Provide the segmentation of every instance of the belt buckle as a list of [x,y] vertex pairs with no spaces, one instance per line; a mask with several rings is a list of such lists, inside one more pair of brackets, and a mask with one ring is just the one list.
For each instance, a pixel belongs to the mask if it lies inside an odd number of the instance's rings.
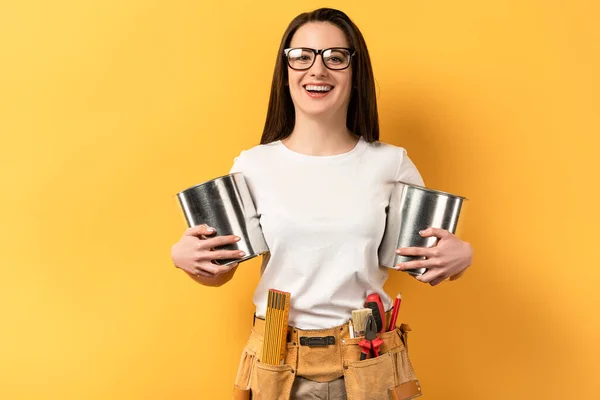
[[300,345],[304,346],[313,347],[325,347],[329,345],[335,345],[335,336],[315,337],[307,337],[303,336],[299,338]]

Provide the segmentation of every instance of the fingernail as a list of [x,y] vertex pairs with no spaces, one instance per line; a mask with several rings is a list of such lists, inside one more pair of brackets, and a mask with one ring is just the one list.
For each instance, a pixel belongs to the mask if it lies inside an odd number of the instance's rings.
[[235,242],[239,241],[240,239],[241,241],[241,238],[236,236],[234,239]]
[[215,229],[211,227],[207,227],[207,230],[210,232],[215,231]]
[[239,254],[240,257],[242,257],[246,255],[247,254],[243,251],[240,251]]
[[419,233],[421,235],[423,235],[425,232],[425,230],[420,230]]
[[397,254],[401,254],[401,249],[397,249],[396,252]]

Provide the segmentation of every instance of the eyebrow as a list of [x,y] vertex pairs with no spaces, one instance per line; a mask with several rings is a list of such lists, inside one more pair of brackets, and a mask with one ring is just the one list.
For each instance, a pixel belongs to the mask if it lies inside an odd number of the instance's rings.
[[348,45],[342,45],[328,46],[320,47],[320,48],[308,46],[294,45],[292,45],[290,44],[289,48],[307,48],[319,50],[320,49],[339,48],[350,48],[350,46]]

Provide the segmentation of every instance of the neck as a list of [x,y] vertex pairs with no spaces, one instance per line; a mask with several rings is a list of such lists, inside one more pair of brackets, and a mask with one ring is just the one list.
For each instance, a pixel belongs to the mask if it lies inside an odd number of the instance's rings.
[[297,152],[304,154],[318,156],[324,156],[340,154],[350,151],[355,147],[359,137],[348,130],[346,126],[346,113],[338,113],[332,116],[307,116],[301,113],[296,110],[296,119],[293,131],[290,136],[282,141],[287,147]]

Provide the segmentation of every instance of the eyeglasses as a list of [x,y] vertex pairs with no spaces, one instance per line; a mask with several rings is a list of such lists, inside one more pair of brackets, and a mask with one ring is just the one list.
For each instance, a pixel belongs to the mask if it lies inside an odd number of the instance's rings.
[[328,69],[335,70],[343,70],[349,67],[352,58],[356,53],[352,49],[346,48],[330,48],[318,50],[310,48],[289,48],[284,50],[284,55],[286,56],[289,67],[295,70],[306,70],[312,67],[315,61],[317,55],[321,55],[323,63]]

